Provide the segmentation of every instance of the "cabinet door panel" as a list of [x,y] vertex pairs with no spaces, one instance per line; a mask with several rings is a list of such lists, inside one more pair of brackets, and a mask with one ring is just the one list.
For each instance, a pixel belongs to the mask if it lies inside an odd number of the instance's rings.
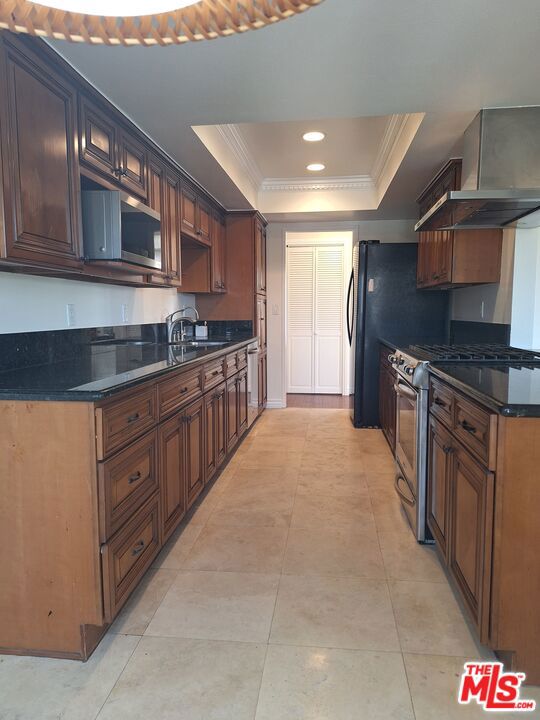
[[256,333],[259,339],[259,349],[264,352],[267,348],[267,301],[265,296],[256,295]]
[[217,439],[216,435],[217,427],[217,397],[215,393],[208,393],[204,399],[204,419],[205,435],[204,439],[205,451],[205,481],[208,482],[213,476],[217,467],[217,460],[216,456],[217,450]]
[[181,232],[196,238],[197,223],[196,210],[196,195],[191,189],[185,186],[182,186],[181,193],[181,223],[180,221]]
[[191,506],[203,488],[204,482],[204,419],[203,400],[201,399],[188,408],[184,417],[185,431],[185,453],[187,489],[187,498],[188,508]]
[[260,353],[258,360],[258,381],[259,403],[259,414],[263,411],[266,406],[267,400],[267,358],[266,353]]
[[256,289],[257,293],[266,293],[266,232],[264,227],[260,221],[256,219],[255,236],[255,253],[256,273],[255,271]]
[[238,376],[238,420],[239,438],[246,432],[248,425],[248,386],[247,371],[242,371]]
[[119,151],[120,181],[121,185],[131,192],[136,194],[146,200],[148,192],[147,180],[148,156],[145,146],[137,139],[132,135],[123,130],[119,132]]
[[166,247],[165,263],[167,276],[177,285],[181,285],[181,252],[180,229],[180,187],[178,177],[167,174],[165,186],[165,218],[164,223],[165,227]]
[[197,224],[196,231],[199,241],[204,243],[211,246],[213,230],[213,219],[210,210],[207,205],[199,200],[197,202]]
[[456,446],[451,477],[450,500],[450,518],[449,569],[477,628],[481,642],[486,642],[489,635],[489,621],[493,511],[493,474],[486,470],[465,450]]
[[117,144],[117,127],[113,120],[99,110],[87,97],[79,96],[79,128],[80,146],[79,150],[81,162],[109,177],[116,178],[114,171],[117,166],[116,150]]
[[227,430],[227,454],[231,451],[238,442],[238,392],[237,375],[227,382],[227,418],[226,422]]
[[179,414],[159,426],[160,466],[160,480],[162,507],[163,541],[170,536],[186,512],[186,502],[184,460],[184,431],[182,419],[183,415]]
[[216,404],[215,412],[216,416],[216,460],[218,468],[223,463],[226,458],[227,452],[227,395],[226,384],[224,383],[215,390]]
[[217,293],[222,293],[226,291],[225,278],[225,227],[220,218],[217,217],[213,219],[214,227],[212,238],[212,292]]
[[5,226],[6,245],[4,253],[7,257],[54,266],[80,267],[79,173],[74,144],[76,128],[76,104],[75,91],[52,73],[43,73],[37,65],[21,55],[4,40],[6,87],[1,89],[4,100],[0,105],[0,122],[3,131],[4,201],[7,212]]
[[427,515],[427,522],[442,555],[447,560],[448,546],[448,526],[449,522],[448,511],[450,475],[453,449],[451,436],[434,418],[430,416],[429,428]]

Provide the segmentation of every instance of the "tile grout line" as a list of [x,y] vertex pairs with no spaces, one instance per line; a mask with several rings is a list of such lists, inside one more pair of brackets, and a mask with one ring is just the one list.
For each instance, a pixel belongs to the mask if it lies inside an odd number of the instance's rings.
[[102,712],[104,707],[108,701],[111,695],[124,673],[135,652],[139,646],[143,636],[130,636],[133,637],[139,637],[139,638],[122,669],[104,701],[99,708],[97,712],[94,716],[93,720],[99,720],[99,716]]

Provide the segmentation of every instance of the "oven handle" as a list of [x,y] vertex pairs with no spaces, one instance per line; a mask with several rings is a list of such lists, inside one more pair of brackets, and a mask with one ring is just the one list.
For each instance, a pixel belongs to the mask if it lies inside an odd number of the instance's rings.
[[411,400],[416,401],[418,397],[417,393],[406,385],[399,381],[394,385],[394,389],[397,394],[408,398]]
[[408,488],[408,485],[403,475],[397,474],[395,480],[395,488],[398,494],[403,501],[410,506],[414,508],[415,504],[414,496],[413,495],[412,500],[406,495],[404,493],[401,489],[399,484],[401,479],[405,483],[410,493],[410,488]]

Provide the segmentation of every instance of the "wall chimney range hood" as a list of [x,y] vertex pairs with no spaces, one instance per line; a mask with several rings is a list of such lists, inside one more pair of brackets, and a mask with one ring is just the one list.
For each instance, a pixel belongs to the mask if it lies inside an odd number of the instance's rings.
[[419,221],[415,227],[416,231],[499,228],[509,226],[528,228],[540,227],[540,106],[481,110],[465,132],[464,137],[461,190],[447,192]]

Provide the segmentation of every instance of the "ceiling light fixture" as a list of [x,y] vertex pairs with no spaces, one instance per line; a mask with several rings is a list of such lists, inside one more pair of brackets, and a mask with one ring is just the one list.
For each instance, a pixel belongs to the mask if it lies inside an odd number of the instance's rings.
[[303,135],[303,140],[307,142],[318,142],[322,141],[325,137],[325,133],[318,131],[313,131],[307,132]]
[[319,4],[325,0],[44,0],[40,3],[29,0],[11,0],[0,3],[0,29],[80,43],[84,42],[96,45],[152,46],[159,45],[164,46],[227,36],[270,25],[303,12]]
[[313,163],[308,165],[307,166],[306,170],[313,172],[319,172],[324,170],[325,169],[325,165],[321,163]]

